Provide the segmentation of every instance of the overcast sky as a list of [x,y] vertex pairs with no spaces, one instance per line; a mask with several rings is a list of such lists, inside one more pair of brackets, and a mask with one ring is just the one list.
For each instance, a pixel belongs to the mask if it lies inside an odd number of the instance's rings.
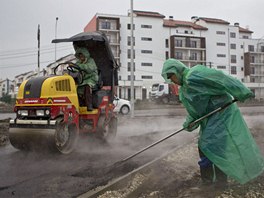
[[[41,36],[41,48],[40,67],[41,69],[55,60],[55,46],[50,41],[55,38],[56,17],[58,17],[57,26],[57,38],[62,38],[69,37],[81,32],[86,25],[96,13],[104,13],[111,14],[126,15],[130,7],[130,0],[36,0],[0,0],[0,79],[8,78],[12,79],[17,75],[37,68],[37,30],[38,24],[40,24]],[[233,24],[237,22],[243,27],[248,27],[253,33],[253,38],[261,38],[264,34],[263,22],[264,16],[264,0],[190,0],[134,0],[134,10],[155,11],[161,13],[167,17],[173,15],[174,19],[190,21],[192,16],[206,17],[223,19]],[[71,44],[57,44],[57,58],[59,58],[73,52]]]

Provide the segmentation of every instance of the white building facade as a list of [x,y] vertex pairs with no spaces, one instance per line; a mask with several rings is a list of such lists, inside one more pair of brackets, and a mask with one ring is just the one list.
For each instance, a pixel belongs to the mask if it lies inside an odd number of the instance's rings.
[[6,95],[10,95],[13,96],[14,92],[14,82],[7,78],[8,79],[2,80],[0,80],[0,98],[1,98]]
[[264,43],[262,39],[252,39],[252,31],[240,27],[238,23],[232,25],[228,22],[221,19],[198,17],[192,17],[190,21],[184,21],[174,20],[172,16],[166,19],[164,15],[156,12],[134,11],[134,39],[130,39],[131,32],[130,15],[126,16],[103,14],[96,14],[87,25],[83,31],[104,31],[110,42],[111,47],[115,57],[120,66],[119,77],[119,88],[118,95],[123,98],[130,99],[131,76],[130,53],[131,44],[134,43],[134,93],[135,99],[147,99],[152,84],[162,82],[161,72],[164,61],[168,58],[177,58],[189,67],[200,64],[213,68],[218,69],[240,80],[255,93],[257,99],[264,99]]

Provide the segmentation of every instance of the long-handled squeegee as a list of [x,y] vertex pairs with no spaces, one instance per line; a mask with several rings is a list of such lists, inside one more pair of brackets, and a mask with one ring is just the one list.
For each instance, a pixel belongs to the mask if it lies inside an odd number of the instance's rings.
[[[156,145],[173,136],[186,129],[188,127],[184,127],[180,129],[159,140],[155,142],[133,154],[113,164],[112,166],[117,166],[125,162],[141,153]],[[196,120],[192,122],[191,122],[189,126],[193,126],[201,121],[215,113],[220,111],[226,108],[238,100],[235,99],[221,107],[218,108],[207,114]]]

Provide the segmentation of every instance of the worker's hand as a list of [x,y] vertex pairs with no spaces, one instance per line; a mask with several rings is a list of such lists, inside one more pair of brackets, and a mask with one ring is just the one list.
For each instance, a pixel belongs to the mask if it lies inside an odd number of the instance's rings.
[[190,122],[186,120],[184,124],[183,125],[184,128],[189,132],[193,131],[194,130],[199,127],[199,124],[198,123]]

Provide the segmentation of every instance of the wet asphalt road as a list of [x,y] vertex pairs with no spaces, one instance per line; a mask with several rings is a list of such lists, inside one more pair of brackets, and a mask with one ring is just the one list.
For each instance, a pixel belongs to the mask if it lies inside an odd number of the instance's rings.
[[[107,166],[130,155],[155,141],[160,139],[174,131],[180,129],[185,117],[185,110],[179,109],[178,114],[171,109],[161,110],[155,110],[135,111],[135,118],[130,118],[130,116],[119,116],[118,135],[115,141],[111,144],[105,143],[98,140],[87,137],[81,139],[75,152],[69,155],[62,155],[47,153],[31,152],[27,153],[16,150],[10,145],[0,147],[0,197],[75,197],[101,184],[114,175],[109,176],[102,174]],[[190,140],[197,135],[197,131],[192,133],[183,132],[152,149],[138,156],[134,159],[128,162],[127,165],[135,166],[159,156],[172,148],[179,146]],[[249,121],[249,126],[254,125],[254,121],[256,117],[263,116],[264,107],[244,107],[240,109],[245,115],[245,119]]]

